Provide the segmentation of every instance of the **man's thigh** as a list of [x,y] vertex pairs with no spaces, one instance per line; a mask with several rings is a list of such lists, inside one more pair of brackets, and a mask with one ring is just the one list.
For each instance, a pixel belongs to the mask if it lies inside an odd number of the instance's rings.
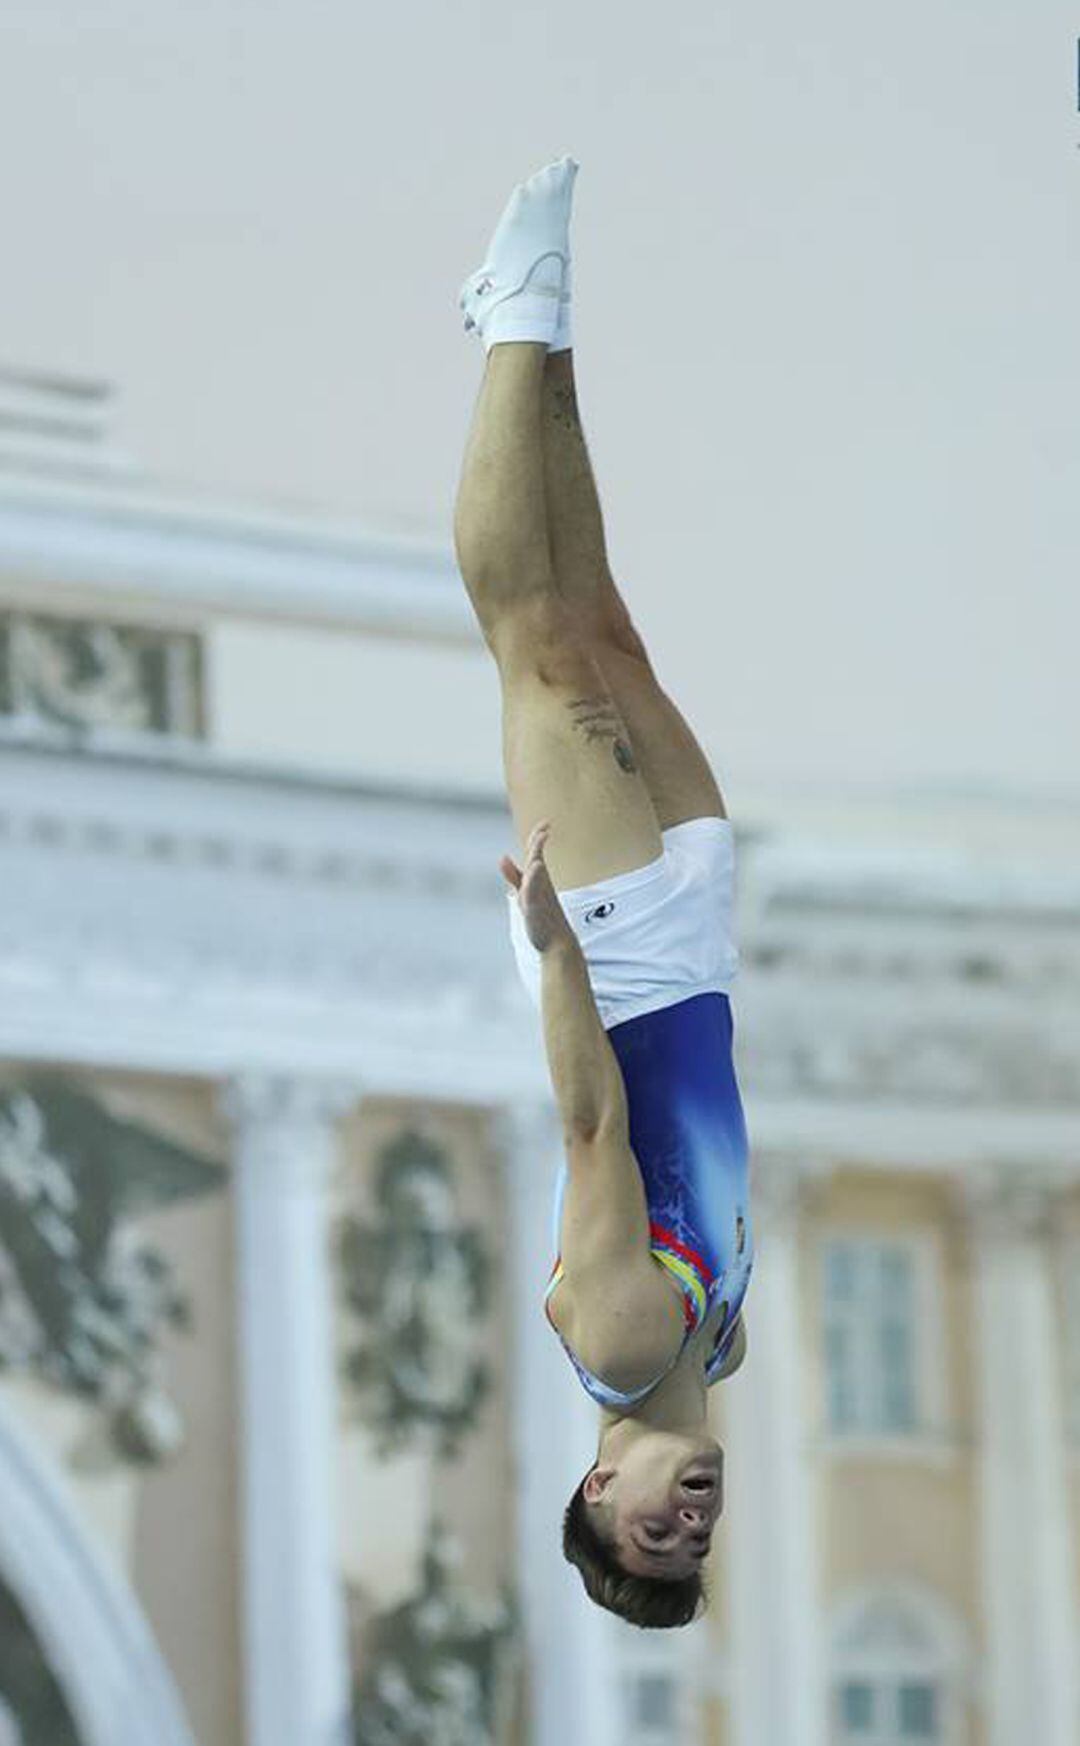
[[636,746],[596,658],[580,634],[580,626],[557,596],[541,595],[503,611],[491,639],[502,682],[504,767],[509,801],[521,850],[535,822],[545,817],[552,822],[546,858],[556,888],[563,890],[599,881],[656,860],[664,848],[657,816],[639,765]]
[[600,635],[588,644],[632,738],[642,777],[650,794],[661,832],[692,818],[707,816],[727,817],[723,796],[707,758],[685,718],[660,685],[643,651],[639,655]]
[[658,681],[643,643],[617,585],[610,578],[587,600],[567,600],[578,624],[577,639],[591,650],[631,735],[640,768],[662,831],[693,818],[705,816],[727,817],[726,805],[710,765],[689,724]]

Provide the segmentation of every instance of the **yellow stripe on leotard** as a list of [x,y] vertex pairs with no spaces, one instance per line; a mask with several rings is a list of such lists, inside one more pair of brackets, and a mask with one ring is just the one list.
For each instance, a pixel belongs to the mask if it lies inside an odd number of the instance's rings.
[[[698,1273],[691,1263],[663,1247],[652,1245],[651,1253],[669,1272],[677,1282],[684,1296],[684,1318],[689,1329],[696,1328],[702,1320],[707,1304],[707,1293]],[[553,1292],[566,1273],[560,1256],[556,1259],[544,1295],[545,1307]]]

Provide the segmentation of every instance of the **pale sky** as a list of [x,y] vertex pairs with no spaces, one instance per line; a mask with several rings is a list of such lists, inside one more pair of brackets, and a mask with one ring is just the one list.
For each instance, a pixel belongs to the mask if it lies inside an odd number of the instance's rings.
[[233,500],[285,504],[445,538],[481,352],[460,330],[456,299],[513,182],[564,150],[579,158],[574,245],[581,405],[605,501],[613,563],[663,679],[731,778],[1057,793],[1080,800],[1077,571],[1080,139],[1074,18],[1024,0],[916,0],[887,12],[862,0],[649,6],[630,0],[377,7],[344,0],[8,2],[0,58],[3,362],[103,374],[120,387],[123,443],[162,481]]

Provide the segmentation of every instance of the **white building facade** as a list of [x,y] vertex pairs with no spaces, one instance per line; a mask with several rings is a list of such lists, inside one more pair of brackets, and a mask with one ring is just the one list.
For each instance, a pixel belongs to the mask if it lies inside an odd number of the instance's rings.
[[[749,1360],[715,1402],[729,1478],[708,1619],[684,1632],[642,1635],[590,1607],[557,1548],[560,1511],[594,1451],[595,1419],[541,1316],[558,1135],[537,1021],[515,979],[497,867],[513,838],[502,798],[344,776],[338,717],[320,769],[316,720],[303,762],[237,752],[214,728],[280,682],[282,636],[299,650],[276,709],[281,725],[354,646],[470,650],[476,639],[445,554],[173,499],[110,463],[104,410],[90,390],[10,380],[13,440],[0,484],[0,995],[6,1181],[32,1184],[0,1209],[0,1287],[0,1579],[85,1745],[317,1746],[376,1739],[378,1726],[523,1746],[720,1746],[1078,1746],[1080,1550],[1080,873],[904,842],[857,843],[759,811],[738,833],[740,980],[732,1003],[753,1160],[759,1258],[748,1304]],[[110,1452],[89,1452],[87,1398],[116,1410],[119,1362],[75,1386],[85,1311],[46,1312],[48,1271],[23,1231],[57,1230],[56,1269],[92,1252],[79,1212],[92,1169],[63,1127],[70,1087],[108,1114],[110,1171],[135,1133],[157,1199],[129,1201],[207,1309],[192,1336],[135,1337],[129,1378]],[[343,1399],[346,1305],[366,1325],[433,1342],[439,1361],[373,1379],[370,1344]],[[426,1627],[447,1677],[430,1690],[409,1658]],[[415,1197],[403,1211],[386,1160],[404,1135]],[[167,1373],[189,1419],[183,1455],[162,1398]],[[456,1624],[442,1633],[409,1608],[425,1598]],[[26,435],[69,424],[68,450]],[[379,1305],[364,1299],[383,1244]],[[313,633],[334,653],[310,667]],[[212,1417],[220,1460],[198,1438]]]

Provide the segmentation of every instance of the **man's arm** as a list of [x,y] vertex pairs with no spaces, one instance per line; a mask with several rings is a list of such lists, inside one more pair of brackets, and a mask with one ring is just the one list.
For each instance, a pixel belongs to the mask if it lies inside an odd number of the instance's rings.
[[630,1142],[628,1105],[621,1067],[599,1017],[579,942],[569,930],[542,953],[542,1004],[546,1045],[553,1084],[563,1121],[568,1172],[559,1243],[566,1281],[560,1294],[558,1327],[583,1362],[615,1387],[632,1388],[655,1376],[668,1362],[682,1341],[683,1317],[670,1284],[649,1254],[649,1216],[642,1173]]
[[[544,841],[550,827],[542,822],[530,831],[523,868],[502,856],[502,871],[518,894],[530,940],[541,955],[541,1006],[551,1082],[562,1121],[569,1172],[560,1231],[560,1255],[579,1310],[588,1317],[589,1340],[610,1341],[612,1328],[624,1342],[626,1323],[640,1323],[650,1292],[664,1292],[669,1309],[673,1298],[649,1256],[649,1219],[644,1182],[630,1142],[630,1121],[622,1070],[600,1019],[578,937],[565,917],[544,862]],[[601,1361],[594,1355],[575,1344],[585,1365]],[[564,1311],[570,1309],[564,1289]]]
[[627,1104],[621,1070],[598,1013],[589,980],[585,958],[555,890],[543,856],[551,822],[541,819],[529,832],[522,868],[506,855],[499,864],[504,877],[515,888],[528,939],[541,956],[541,1004],[546,1051],[555,1094],[567,1139],[593,1135],[602,1124],[628,1136]]
[[621,1069],[598,1013],[583,952],[575,936],[567,928],[541,955],[541,984],[544,1039],[553,1087],[567,1136],[591,1135],[600,1130],[628,1133],[627,1101]]

